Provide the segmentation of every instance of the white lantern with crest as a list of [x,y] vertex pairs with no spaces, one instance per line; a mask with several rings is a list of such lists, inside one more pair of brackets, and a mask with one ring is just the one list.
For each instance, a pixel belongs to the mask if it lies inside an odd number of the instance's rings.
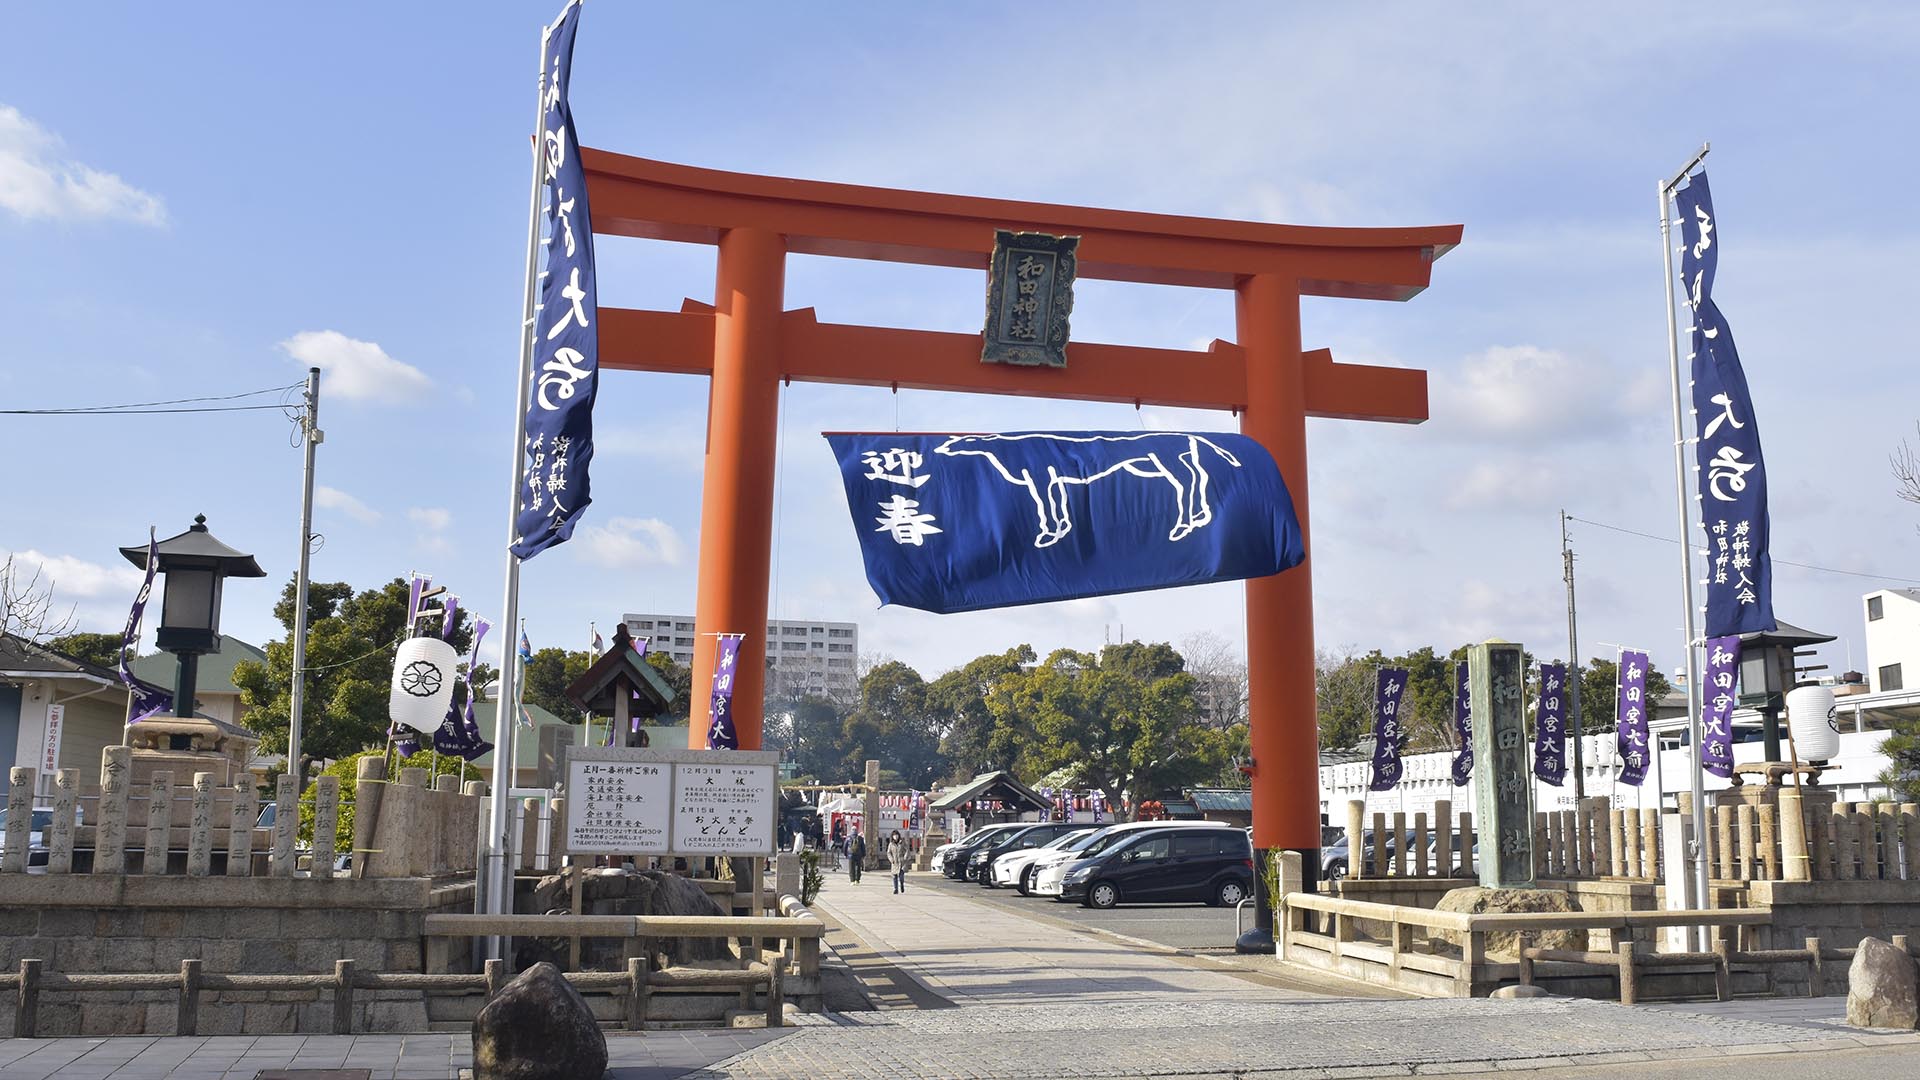
[[437,637],[415,637],[403,641],[397,650],[389,705],[390,717],[394,722],[430,734],[440,727],[450,708],[456,683],[459,655],[451,644]]
[[1785,694],[1789,725],[1796,751],[1802,760],[1817,762],[1829,761],[1838,755],[1840,742],[1836,713],[1835,695],[1830,687],[1811,685],[1796,688]]

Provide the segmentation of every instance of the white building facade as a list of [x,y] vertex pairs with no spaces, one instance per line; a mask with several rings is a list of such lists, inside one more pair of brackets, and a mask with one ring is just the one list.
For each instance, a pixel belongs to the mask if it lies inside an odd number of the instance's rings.
[[[797,696],[804,694],[828,698],[849,705],[858,699],[858,627],[855,623],[800,620],[777,620],[767,623],[765,639],[771,666],[768,690]],[[632,637],[647,639],[649,651],[666,653],[681,665],[692,666],[696,633],[693,615],[642,613],[622,616]]]

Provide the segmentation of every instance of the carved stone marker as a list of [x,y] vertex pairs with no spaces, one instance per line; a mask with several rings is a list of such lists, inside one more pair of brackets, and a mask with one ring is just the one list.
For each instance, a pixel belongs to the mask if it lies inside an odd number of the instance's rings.
[[987,312],[982,362],[1065,368],[1079,238],[996,230],[994,250],[989,267]]
[[1474,784],[1477,810],[1481,824],[1480,883],[1487,888],[1529,888],[1535,886],[1532,799],[1533,784],[1528,764],[1524,709],[1524,650],[1520,644],[1492,641],[1471,647],[1469,654],[1470,684],[1475,760]]

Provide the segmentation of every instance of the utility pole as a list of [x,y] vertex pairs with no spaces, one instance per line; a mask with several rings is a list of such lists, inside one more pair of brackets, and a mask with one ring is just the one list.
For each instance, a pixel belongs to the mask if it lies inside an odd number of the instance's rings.
[[318,426],[320,368],[309,369],[304,398],[305,408],[299,423],[305,452],[300,547],[296,580],[295,616],[288,744],[288,772],[295,777],[297,790],[303,790],[304,778],[301,764],[307,639],[308,632],[309,566],[312,547],[312,526],[316,449],[324,439],[324,433]]
[[1581,704],[1581,674],[1579,665],[1574,572],[1574,555],[1570,546],[1567,513],[1562,508],[1560,515],[1562,542],[1563,573],[1567,594],[1569,677],[1568,694],[1570,727],[1573,743],[1573,764],[1576,805],[1583,804],[1585,796]]

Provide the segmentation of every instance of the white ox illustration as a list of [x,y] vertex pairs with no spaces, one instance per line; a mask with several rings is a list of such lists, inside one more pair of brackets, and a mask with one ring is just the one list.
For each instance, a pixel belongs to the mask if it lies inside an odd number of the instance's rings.
[[[1242,464],[1233,454],[1200,435],[1166,432],[1142,432],[1138,434],[1078,436],[1043,433],[956,435],[935,448],[934,453],[947,457],[974,456],[983,457],[1004,480],[1026,490],[1034,503],[1038,521],[1037,548],[1049,547],[1065,537],[1073,528],[1066,490],[1068,485],[1084,486],[1123,471],[1139,478],[1165,480],[1174,490],[1177,516],[1167,538],[1176,542],[1210,523],[1213,515],[1207,497],[1209,475],[1201,460],[1203,445],[1236,469]],[[1011,469],[999,456],[998,445],[1031,441],[1081,444],[1118,443],[1113,461],[1088,475],[1062,475],[1054,465],[1047,465],[1044,480],[1035,476],[1032,468]],[[1184,476],[1177,475],[1160,456],[1175,451]]]

